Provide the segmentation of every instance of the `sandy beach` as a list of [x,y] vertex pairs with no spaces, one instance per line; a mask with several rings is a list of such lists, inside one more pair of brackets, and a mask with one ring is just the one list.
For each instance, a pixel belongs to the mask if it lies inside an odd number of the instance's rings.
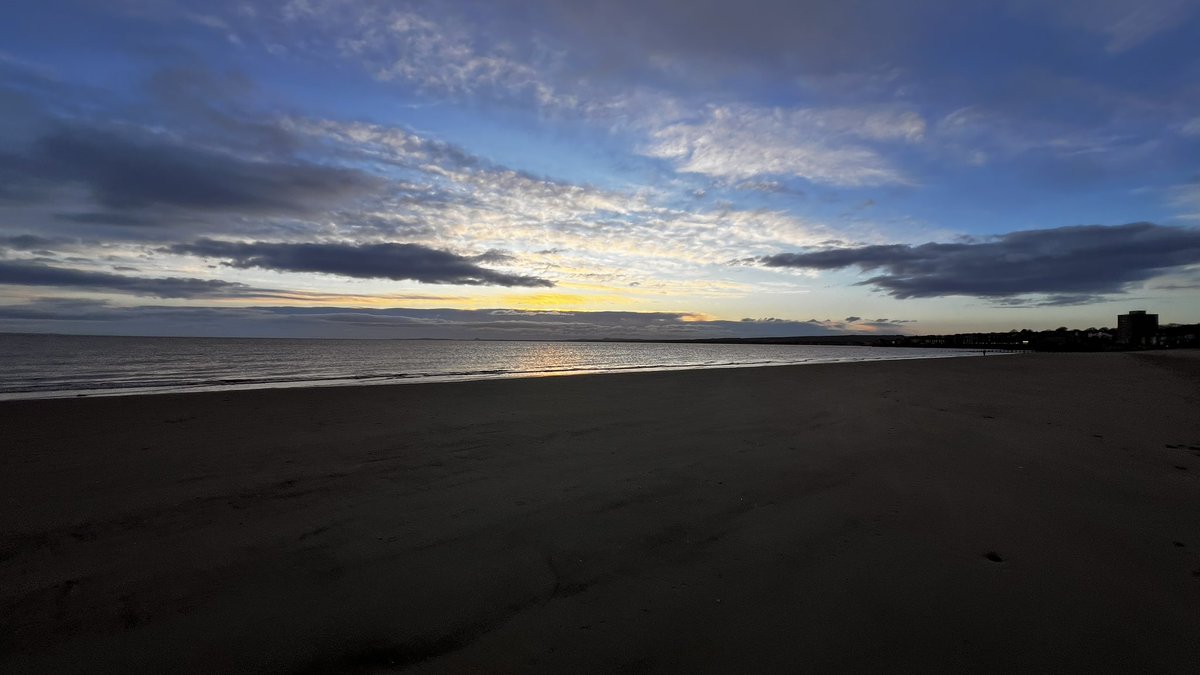
[[1200,665],[1200,354],[1179,353],[1034,355],[387,386],[270,390],[0,403],[0,672],[682,672],[1016,670],[1196,672]]

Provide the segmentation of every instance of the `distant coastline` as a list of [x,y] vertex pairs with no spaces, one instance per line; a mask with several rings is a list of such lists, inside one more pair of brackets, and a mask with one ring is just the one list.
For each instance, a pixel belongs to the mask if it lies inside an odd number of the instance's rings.
[[33,332],[0,332],[0,336],[61,336],[107,338],[133,337],[163,339],[210,340],[333,340],[353,342],[517,342],[688,344],[851,346],[966,349],[997,351],[1125,351],[1164,348],[1200,348],[1200,323],[1187,324],[1169,324],[1157,330],[1158,343],[1151,345],[1124,345],[1115,341],[1112,330],[1105,328],[1071,329],[1065,328],[1037,331],[1027,329],[1002,332],[987,332],[907,335],[901,334],[848,333],[835,335],[689,338],[684,339],[619,337],[579,338],[489,338],[395,337],[327,337],[140,335],[85,334]]

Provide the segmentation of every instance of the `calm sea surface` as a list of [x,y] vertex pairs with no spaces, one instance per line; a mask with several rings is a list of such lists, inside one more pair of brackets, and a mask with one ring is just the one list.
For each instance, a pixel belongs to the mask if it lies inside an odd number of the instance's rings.
[[0,334],[0,399],[169,392],[220,389],[437,381],[610,372],[756,366],[965,356],[977,353],[960,350],[828,346],[545,342],[181,338],[157,338]]

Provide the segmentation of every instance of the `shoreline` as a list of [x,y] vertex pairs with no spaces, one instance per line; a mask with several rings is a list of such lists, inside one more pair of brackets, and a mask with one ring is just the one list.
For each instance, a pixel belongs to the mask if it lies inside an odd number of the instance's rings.
[[[322,379],[277,380],[265,382],[117,387],[44,391],[24,391],[0,392],[0,404],[7,401],[134,396],[273,389],[344,387],[463,382],[516,379],[537,379],[551,377],[620,374],[648,372],[670,372],[696,370],[818,365],[954,358],[990,355],[979,350],[962,349],[956,354],[911,355],[898,357],[850,358],[801,362],[770,362],[616,367],[591,369],[587,368],[535,371],[428,374],[368,375]],[[995,356],[1019,353],[995,351]]]
[[619,377],[520,378],[412,387],[329,387],[14,401],[0,404],[7,445],[0,466],[0,670],[7,672],[470,672],[912,670],[1189,670],[1200,658],[1200,416],[1200,357],[1173,354],[1033,354],[1021,359],[947,359],[640,373]]

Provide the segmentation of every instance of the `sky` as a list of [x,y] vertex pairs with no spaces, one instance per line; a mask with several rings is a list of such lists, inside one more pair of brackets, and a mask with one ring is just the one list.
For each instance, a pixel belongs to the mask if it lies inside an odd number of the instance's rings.
[[1167,322],[1200,323],[1200,0],[910,0],[608,0],[370,1],[7,0],[0,9],[0,331],[107,334],[401,338],[688,338],[879,333],[917,334],[1115,325],[1117,314],[1145,308]]

